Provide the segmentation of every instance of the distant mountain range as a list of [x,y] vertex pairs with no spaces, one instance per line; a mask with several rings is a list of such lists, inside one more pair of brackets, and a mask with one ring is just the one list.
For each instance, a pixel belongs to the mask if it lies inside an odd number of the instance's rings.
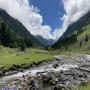
[[90,48],[90,10],[88,13],[84,15],[84,16],[74,23],[70,25],[59,40],[51,47],[55,48],[59,49],[57,48],[61,49],[59,48],[64,49],[75,49],[79,48],[77,49],[89,50]]
[[53,45],[56,41],[52,39],[45,39],[41,36],[39,35],[34,36],[44,45],[47,46]]
[[1,44],[8,47],[17,47],[23,45],[25,45],[25,47],[43,47],[47,46],[52,45],[52,48],[57,49],[74,50],[78,49],[80,50],[84,50],[82,51],[88,50],[89,52],[90,48],[90,11],[85,15],[77,21],[69,26],[67,29],[58,41],[53,45],[52,44],[56,41],[49,39],[51,40],[44,39],[43,37],[36,35],[38,36],[35,36],[31,35],[29,31],[27,31],[27,29],[17,20],[8,15],[5,11],[0,9],[0,44]]
[[44,47],[54,44],[55,40],[50,40],[52,39],[49,40],[45,39],[41,36],[37,35],[35,36],[31,35],[29,31],[27,31],[27,30],[20,22],[9,15],[4,11],[5,10],[0,9],[0,25],[3,21],[6,25],[6,27],[7,25],[9,29],[14,33],[15,33],[16,37],[24,38],[26,41],[26,38],[28,42],[29,40],[33,47],[34,46],[44,46]]

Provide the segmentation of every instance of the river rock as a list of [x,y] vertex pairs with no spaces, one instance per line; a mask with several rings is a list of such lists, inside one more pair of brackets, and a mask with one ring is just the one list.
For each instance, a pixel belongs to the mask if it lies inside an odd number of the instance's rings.
[[0,71],[0,77],[2,77],[3,73],[4,72]]
[[60,65],[57,63],[56,63],[51,66],[55,68],[56,68]]

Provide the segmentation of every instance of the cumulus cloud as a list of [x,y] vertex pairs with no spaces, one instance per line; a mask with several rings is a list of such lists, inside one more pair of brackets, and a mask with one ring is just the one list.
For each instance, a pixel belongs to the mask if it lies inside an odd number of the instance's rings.
[[28,31],[30,31],[31,34],[36,35],[40,35],[45,38],[48,39],[58,39],[65,31],[69,25],[76,21],[90,10],[90,0],[62,0],[64,7],[64,9],[66,13],[67,14],[63,15],[62,20],[63,20],[63,24],[61,28],[59,29],[60,28],[55,28],[57,29],[53,31],[55,32],[51,32],[51,27],[48,25],[42,25],[43,21],[43,17],[39,14],[39,10],[35,7],[32,4],[31,6],[28,0],[0,0],[0,8],[5,10],[9,15],[13,17],[19,21],[26,27]]
[[59,29],[54,32],[57,33],[56,37],[58,38],[58,33],[60,35],[64,34],[62,33],[65,32],[69,25],[77,21],[78,20],[90,10],[90,0],[62,0],[64,5],[64,9],[66,13],[62,18],[63,22],[64,20],[62,27],[62,29]]
[[63,27],[66,27],[72,23],[76,21],[90,10],[90,0],[76,0],[78,1],[74,0],[63,0],[64,6],[65,12],[66,10],[66,16],[65,14],[63,18],[64,20],[64,24],[65,26]]
[[55,38],[51,35],[50,31],[51,33],[51,27],[47,25],[42,26],[44,25],[42,25],[43,21],[43,17],[40,15],[38,11],[40,11],[32,5],[30,5],[28,0],[0,0],[0,8],[5,10],[9,15],[13,17],[19,21],[26,27],[28,31],[30,31],[31,34],[36,35],[40,35],[47,39],[53,39]]

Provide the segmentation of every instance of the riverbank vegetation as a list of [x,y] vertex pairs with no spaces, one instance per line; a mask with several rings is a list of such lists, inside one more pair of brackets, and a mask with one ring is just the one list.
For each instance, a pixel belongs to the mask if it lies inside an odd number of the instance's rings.
[[25,52],[23,52],[18,49],[14,48],[15,49],[8,48],[1,46],[0,47],[0,69],[1,71],[5,70],[9,70],[11,68],[16,65],[17,67],[17,65],[22,68],[28,67],[27,68],[34,63],[35,64],[36,62],[36,64],[41,62],[46,61],[54,60],[55,55],[57,55],[57,53],[55,54],[56,53],[52,53],[50,52],[45,50],[32,48],[28,49],[27,48]]

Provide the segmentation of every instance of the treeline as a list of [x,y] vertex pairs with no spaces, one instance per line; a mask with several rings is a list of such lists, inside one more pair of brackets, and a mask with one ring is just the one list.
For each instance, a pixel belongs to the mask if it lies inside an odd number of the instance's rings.
[[69,45],[73,43],[77,42],[77,34],[72,34],[72,35],[64,39],[61,39],[57,45],[58,46],[54,46],[54,47],[63,48],[63,47],[67,48],[68,46]]
[[22,51],[25,47],[31,47],[32,45],[32,43],[29,38],[23,37],[18,35],[12,30],[4,23],[4,22],[0,24],[0,44],[4,45],[4,46],[12,48],[16,48],[20,47]]
[[78,30],[77,33],[74,33],[72,34],[68,37],[60,40],[58,44],[56,44],[58,45],[53,47],[57,47],[62,49],[63,48],[68,49],[68,46],[69,48],[71,44],[71,46],[74,45],[76,43],[79,43],[79,45],[77,44],[79,48],[80,47],[82,46],[82,45],[90,40],[90,35],[86,34],[85,37],[82,38],[84,39],[78,40],[78,38],[83,31],[84,33],[84,30]]
[[[85,35],[79,42],[79,47],[80,47],[85,43],[89,41],[90,37],[90,35],[88,33],[86,34]],[[87,26],[83,29],[81,29],[77,31],[77,37],[81,35],[79,34],[81,34],[86,30],[88,29]]]
[[89,41],[89,37],[90,37],[87,33],[83,40],[80,40],[79,45],[80,47],[85,43]]

